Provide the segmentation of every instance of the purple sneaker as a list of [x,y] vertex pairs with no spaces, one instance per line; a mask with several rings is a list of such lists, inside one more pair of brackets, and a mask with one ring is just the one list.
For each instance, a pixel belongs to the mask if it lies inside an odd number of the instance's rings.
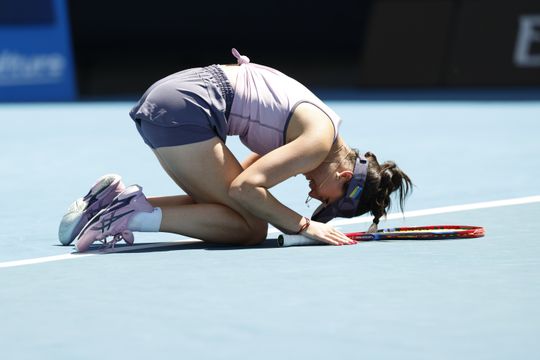
[[[132,245],[134,241],[133,233],[127,228],[129,221],[135,213],[146,212],[151,212],[155,209],[148,201],[142,192],[142,188],[137,185],[131,185],[118,195],[108,207],[100,211],[83,229],[75,243],[75,247],[77,251],[82,252],[88,250],[92,243],[99,240],[105,247],[114,247],[118,241],[123,240],[128,244]],[[109,236],[113,236],[113,240],[107,241]]]
[[59,240],[64,245],[69,245],[77,236],[85,225],[91,219],[100,211],[108,206],[118,194],[122,192],[125,188],[120,176],[115,174],[108,174],[99,178],[86,196],[78,199],[70,205],[68,211],[62,218],[59,228]]

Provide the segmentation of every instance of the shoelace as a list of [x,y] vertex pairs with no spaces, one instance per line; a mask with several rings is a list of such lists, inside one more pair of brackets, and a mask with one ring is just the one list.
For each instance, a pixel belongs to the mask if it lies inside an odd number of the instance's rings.
[[112,240],[108,241],[107,240],[108,236],[102,239],[96,239],[103,245],[99,248],[101,249],[114,249],[116,244],[120,241],[125,241],[127,245],[129,243],[124,239],[123,232],[117,234],[113,236]]
[[238,65],[247,64],[251,63],[249,57],[245,56],[240,54],[237,49],[233,48],[232,51],[233,56],[237,59],[237,61]]

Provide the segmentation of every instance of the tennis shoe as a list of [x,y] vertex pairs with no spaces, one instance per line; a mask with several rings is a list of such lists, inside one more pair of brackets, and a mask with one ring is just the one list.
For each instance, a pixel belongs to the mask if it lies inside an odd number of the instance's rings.
[[60,224],[58,234],[60,242],[64,245],[70,245],[86,224],[100,211],[110,205],[114,198],[123,191],[125,187],[121,180],[121,176],[114,174],[108,174],[99,178],[86,195],[74,201],[69,207],[67,212],[63,217]]
[[[116,243],[123,240],[129,245],[134,244],[134,237],[132,232],[128,228],[129,220],[136,214],[142,212],[151,212],[155,209],[148,201],[142,192],[142,188],[137,185],[131,185],[116,197],[108,207],[100,211],[83,229],[75,243],[75,247],[77,251],[82,252],[88,250],[93,243],[97,241],[101,242],[105,248],[114,248]],[[112,240],[108,240],[111,236]]]

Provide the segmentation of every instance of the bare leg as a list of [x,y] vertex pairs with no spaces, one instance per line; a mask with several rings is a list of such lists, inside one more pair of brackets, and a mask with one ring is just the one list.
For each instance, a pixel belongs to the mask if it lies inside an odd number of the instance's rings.
[[164,196],[148,197],[149,202],[155,207],[167,207],[183,205],[189,205],[194,204],[193,199],[188,195],[177,195],[175,196]]
[[177,233],[211,242],[222,243],[251,245],[259,243],[265,239],[267,230],[267,223],[255,217],[245,210],[231,199],[228,194],[230,184],[241,172],[242,168],[238,161],[221,140],[214,138],[206,141],[187,145],[160,148],[153,151],[166,171],[171,177],[189,196],[162,197],[150,199],[152,205],[161,207],[163,216],[160,231]]
[[[176,196],[163,196],[149,197],[148,199],[152,206],[161,208],[166,207],[172,207],[182,205],[189,205],[195,203],[192,197],[188,195],[178,195]],[[155,154],[159,161],[161,165],[167,173],[175,182],[179,187],[183,188],[184,186],[181,182],[177,175],[171,170],[166,162],[162,160],[161,156],[155,151]]]

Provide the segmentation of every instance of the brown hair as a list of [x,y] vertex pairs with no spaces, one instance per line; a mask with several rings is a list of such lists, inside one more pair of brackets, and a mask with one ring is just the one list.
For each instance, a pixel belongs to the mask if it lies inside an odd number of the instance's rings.
[[[356,213],[356,216],[369,212],[374,216],[373,225],[374,230],[381,217],[386,216],[391,206],[391,194],[397,191],[397,198],[399,202],[400,209],[403,213],[404,203],[406,198],[412,191],[413,184],[409,177],[392,161],[384,162],[381,166],[372,152],[368,152],[364,155],[368,161],[368,166],[366,179],[359,206]],[[355,152],[354,157],[358,156],[358,150],[354,149]]]

